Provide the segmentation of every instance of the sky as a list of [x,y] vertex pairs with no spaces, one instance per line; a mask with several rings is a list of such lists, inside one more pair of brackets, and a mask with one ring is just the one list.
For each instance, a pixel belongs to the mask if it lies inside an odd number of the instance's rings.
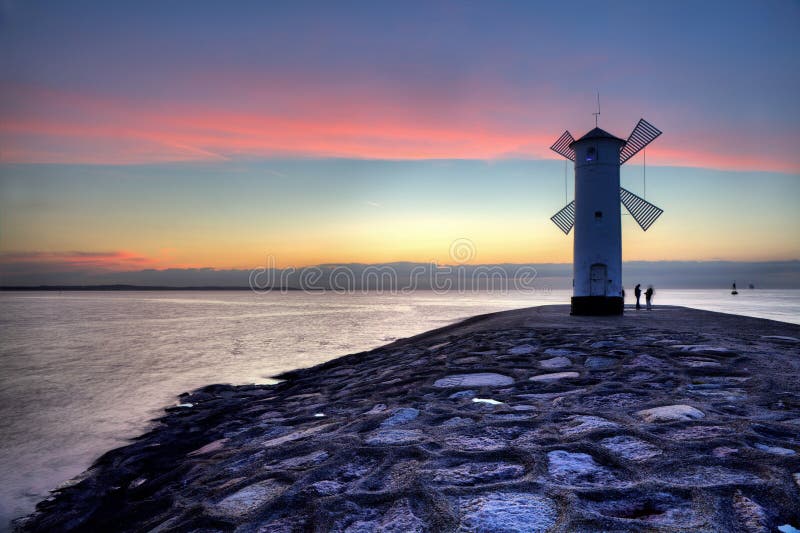
[[778,263],[800,259],[800,32],[800,3],[789,1],[743,2],[571,2],[570,7],[544,2],[52,2],[0,0],[0,284],[14,284],[34,273],[52,283],[126,272],[187,269],[246,270],[263,265],[269,255],[281,267],[334,263],[451,262],[450,245],[461,238],[474,243],[470,263],[570,263],[573,236],[564,236],[548,218],[572,198],[572,168],[548,148],[566,128],[577,137],[593,127],[598,90],[602,101],[599,126],[624,139],[642,116],[665,132],[642,153],[622,166],[622,185],[666,211],[645,234],[628,216],[623,216],[623,258],[627,261],[718,261]]

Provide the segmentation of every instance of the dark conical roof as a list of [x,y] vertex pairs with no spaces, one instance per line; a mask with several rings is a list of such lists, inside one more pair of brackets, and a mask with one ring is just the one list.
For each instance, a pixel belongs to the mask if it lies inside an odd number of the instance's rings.
[[591,139],[612,139],[617,140],[624,143],[626,141],[615,136],[603,130],[598,127],[596,127],[575,141],[569,146],[578,142]]

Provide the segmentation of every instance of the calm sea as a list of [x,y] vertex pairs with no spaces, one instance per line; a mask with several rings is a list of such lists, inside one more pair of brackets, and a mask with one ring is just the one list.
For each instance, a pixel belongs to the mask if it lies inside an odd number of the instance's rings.
[[[258,383],[285,370],[313,365],[345,354],[365,350],[481,313],[569,301],[569,292],[492,294],[476,293],[439,295],[424,291],[403,295],[306,293],[296,292],[259,295],[248,292],[46,292],[0,293],[0,490],[0,529],[7,526],[9,519],[30,512],[49,490],[84,470],[99,455],[147,429],[149,420],[159,415],[164,406],[176,403],[176,395],[210,383]],[[800,290],[769,291],[743,289],[736,298],[727,291],[695,290],[658,290],[655,303],[681,305],[800,323]]]

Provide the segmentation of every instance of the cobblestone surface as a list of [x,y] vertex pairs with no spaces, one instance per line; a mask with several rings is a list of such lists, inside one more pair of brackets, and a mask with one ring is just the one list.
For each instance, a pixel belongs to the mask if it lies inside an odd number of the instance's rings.
[[[599,319],[569,317],[565,306],[549,306],[482,317],[367,352],[343,357],[314,368],[288,372],[274,386],[210,386],[179,398],[184,407],[171,407],[151,432],[100,458],[81,480],[56,492],[16,527],[30,531],[444,531],[773,531],[782,524],[800,525],[800,361],[800,326],[678,308],[665,308]],[[559,378],[534,379],[556,368]]]

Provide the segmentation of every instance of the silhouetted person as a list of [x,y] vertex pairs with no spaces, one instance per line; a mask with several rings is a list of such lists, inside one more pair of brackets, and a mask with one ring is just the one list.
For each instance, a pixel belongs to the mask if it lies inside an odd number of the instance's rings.
[[636,300],[636,308],[638,311],[641,307],[640,306],[640,299],[642,291],[641,290],[640,284],[637,284],[634,289],[634,293]]
[[646,306],[647,310],[651,310],[652,306],[651,301],[654,294],[654,290],[652,286],[649,286],[645,293],[646,302]]

